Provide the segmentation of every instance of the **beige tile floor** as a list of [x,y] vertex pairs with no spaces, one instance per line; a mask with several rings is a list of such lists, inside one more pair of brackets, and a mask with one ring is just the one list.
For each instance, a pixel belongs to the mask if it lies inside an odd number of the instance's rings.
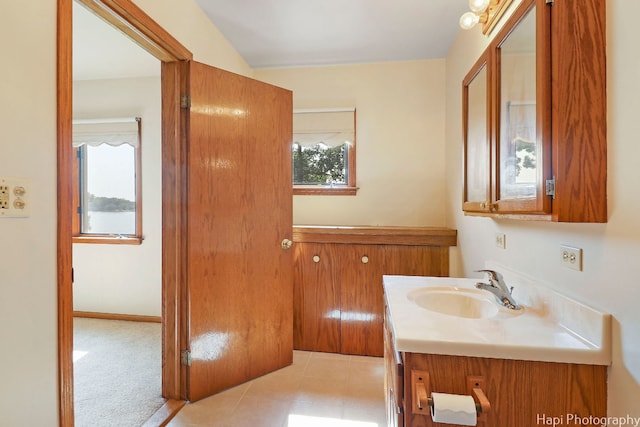
[[383,377],[384,366],[382,358],[340,355],[335,354],[295,351],[293,365],[194,403],[186,405],[167,426],[172,427],[381,427],[386,425],[384,402]]

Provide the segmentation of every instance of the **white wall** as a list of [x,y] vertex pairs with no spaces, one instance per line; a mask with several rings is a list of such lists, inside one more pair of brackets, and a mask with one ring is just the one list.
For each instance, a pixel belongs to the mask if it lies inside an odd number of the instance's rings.
[[[56,367],[57,329],[56,300],[56,95],[55,2],[41,0],[27,3],[10,2],[3,4],[0,31],[0,47],[6,57],[0,70],[0,126],[2,133],[0,140],[0,175],[31,178],[31,217],[23,219],[0,219],[0,340],[2,347],[0,354],[0,410],[3,425],[54,425],[57,411],[56,392],[57,388]],[[38,410],[33,409],[37,401]]]
[[74,83],[73,102],[74,118],[79,118],[141,117],[142,191],[142,217],[144,239],[141,245],[99,244],[88,244],[74,243],[73,248],[74,283],[73,288],[74,310],[107,313],[161,316],[162,279],[161,256],[162,243],[161,214],[161,180],[162,176],[161,141],[161,85],[160,76],[146,78],[78,81]]
[[[0,44],[5,60],[0,71],[0,124],[2,131],[0,142],[0,176],[13,176],[31,178],[32,214],[28,219],[0,219],[0,340],[2,347],[0,354],[0,412],[2,425],[47,427],[58,425],[57,335],[56,170],[56,2],[48,0],[35,0],[27,2],[3,2],[0,29]],[[192,0],[144,0],[137,3],[195,54],[197,59],[225,69],[250,75],[252,71],[204,17]]]
[[326,225],[390,225],[443,226],[445,222],[444,195],[444,138],[445,60],[418,61],[320,67],[255,70],[254,76],[259,79],[292,90],[295,108],[356,107],[356,140],[357,184],[360,188],[356,196],[294,196],[294,223]]
[[[608,198],[609,220],[607,224],[555,224],[467,217],[462,214],[460,193],[462,186],[461,80],[489,41],[477,29],[461,32],[447,59],[446,161],[448,226],[458,229],[459,245],[453,252],[452,275],[474,276],[473,270],[482,267],[487,260],[494,260],[534,277],[559,291],[600,309],[610,312],[614,316],[613,339],[613,360],[609,380],[609,416],[640,416],[638,401],[640,394],[640,286],[637,263],[640,258],[640,227],[638,220],[640,201],[638,194],[640,147],[638,140],[640,125],[637,114],[640,109],[640,80],[637,73],[640,68],[640,52],[634,43],[640,36],[640,31],[634,18],[640,11],[640,2],[607,1],[608,60]],[[561,243],[584,249],[584,271],[578,272],[561,267],[558,257]],[[500,250],[494,244],[495,232],[506,233],[507,250]]]
[[192,52],[194,60],[239,74],[252,77],[253,71],[213,24],[193,0],[133,0],[140,7],[177,40]]

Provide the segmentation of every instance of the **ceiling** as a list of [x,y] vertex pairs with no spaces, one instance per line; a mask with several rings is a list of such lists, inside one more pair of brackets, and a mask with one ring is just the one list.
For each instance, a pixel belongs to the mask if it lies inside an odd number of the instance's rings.
[[195,0],[214,24],[225,36],[252,68],[325,65],[444,58],[459,30],[459,18],[468,8],[468,0],[233,0]]
[[[468,10],[468,0],[233,0],[194,0],[252,68],[311,66],[445,58],[459,30],[458,21],[461,14]],[[160,75],[160,66],[157,60],[82,6],[74,3],[74,78],[79,80]]]

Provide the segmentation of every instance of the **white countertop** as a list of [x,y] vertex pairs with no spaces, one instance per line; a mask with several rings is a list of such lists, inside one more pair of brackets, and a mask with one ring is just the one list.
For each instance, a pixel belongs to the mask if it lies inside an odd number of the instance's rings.
[[[450,278],[407,276],[383,276],[386,303],[390,312],[396,351],[437,354],[566,363],[611,365],[610,326],[610,316],[545,288],[522,283],[515,284],[513,295],[517,302],[523,306],[523,311],[515,315],[503,308],[497,317],[473,319],[447,315],[425,309],[412,302],[407,296],[410,291],[421,288],[449,286],[463,288],[473,288],[480,278]],[[514,284],[507,279],[508,286]]]

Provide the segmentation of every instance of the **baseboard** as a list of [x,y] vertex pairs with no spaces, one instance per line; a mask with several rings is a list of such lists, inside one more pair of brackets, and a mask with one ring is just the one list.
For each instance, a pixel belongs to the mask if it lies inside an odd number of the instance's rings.
[[173,419],[186,403],[186,401],[169,399],[158,411],[148,419],[142,427],[164,427]]
[[161,316],[135,315],[126,314],[108,313],[91,312],[81,311],[74,311],[73,314],[74,317],[85,318],[89,318],[111,320],[138,321],[136,322],[150,322],[161,323]]

